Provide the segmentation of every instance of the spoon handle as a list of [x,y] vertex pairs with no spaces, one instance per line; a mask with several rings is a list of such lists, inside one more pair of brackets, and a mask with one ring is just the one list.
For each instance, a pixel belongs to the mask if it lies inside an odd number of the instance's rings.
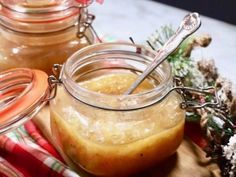
[[128,95],[132,93],[145,79],[148,75],[164,61],[166,60],[169,55],[177,49],[177,48],[183,41],[185,39],[199,28],[201,24],[200,18],[198,13],[191,13],[186,16],[185,16],[176,32],[175,33],[162,47],[162,48],[158,50],[156,55],[154,59],[150,64],[144,71],[131,86],[125,93],[125,95]]

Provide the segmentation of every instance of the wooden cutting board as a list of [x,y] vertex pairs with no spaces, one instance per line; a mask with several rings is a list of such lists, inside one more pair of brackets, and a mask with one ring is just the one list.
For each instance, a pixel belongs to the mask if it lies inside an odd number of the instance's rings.
[[[168,159],[164,162],[155,167],[135,176],[136,177],[220,177],[219,172],[217,165],[210,162],[210,159],[205,158],[205,154],[202,150],[189,140],[190,139],[185,138],[175,154]],[[33,120],[42,132],[47,139],[53,144],[51,132],[50,125],[50,119],[49,110],[46,106]],[[91,175],[86,174],[82,172],[77,172],[83,177],[90,177]],[[65,160],[70,166],[71,162],[66,159]]]

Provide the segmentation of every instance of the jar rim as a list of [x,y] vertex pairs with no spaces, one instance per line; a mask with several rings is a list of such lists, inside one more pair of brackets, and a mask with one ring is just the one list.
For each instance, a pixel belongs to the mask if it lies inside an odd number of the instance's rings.
[[[61,77],[64,87],[71,96],[82,102],[91,106],[103,109],[115,111],[124,111],[129,110],[127,111],[139,109],[150,106],[158,102],[162,101],[163,96],[166,96],[170,90],[172,86],[172,72],[170,64],[168,62],[164,62],[161,66],[154,70],[160,72],[160,67],[161,69],[165,68],[165,76],[158,85],[154,88],[141,93],[139,93],[128,95],[110,95],[102,93],[95,92],[82,87],[74,81],[73,76],[76,71],[76,67],[78,67],[79,62],[81,62],[90,56],[95,56],[102,52],[106,53],[108,51],[112,52],[117,51],[121,52],[123,49],[128,51],[127,52],[131,52],[130,55],[136,55],[136,57],[142,57],[148,54],[153,56],[152,58],[148,57],[146,59],[152,60],[156,54],[156,52],[143,46],[124,42],[106,42],[108,43],[103,43],[91,45],[84,48],[78,51],[71,56],[66,62],[63,66],[62,71]],[[145,104],[136,106],[131,104],[116,107],[112,107],[109,105],[98,105],[101,103],[95,104],[91,103],[88,97],[95,98],[101,101],[104,99],[115,99],[119,101],[125,101],[131,102],[139,98],[144,97],[145,100],[158,95],[158,97],[153,101],[146,102]],[[130,51],[128,50],[133,49]]]

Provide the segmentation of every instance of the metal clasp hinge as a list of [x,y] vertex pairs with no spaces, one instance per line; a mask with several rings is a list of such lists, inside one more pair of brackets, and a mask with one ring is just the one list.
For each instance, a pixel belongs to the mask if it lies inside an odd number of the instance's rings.
[[88,13],[88,10],[85,8],[81,8],[81,12],[78,19],[78,28],[77,37],[80,39],[84,37],[85,37],[87,41],[88,41],[90,45],[91,44],[93,43],[85,34],[86,30],[89,28],[90,28],[95,36],[97,41],[100,43],[102,43],[102,41],[93,27],[92,24],[95,18],[95,15]]
[[55,97],[57,93],[57,86],[58,84],[62,84],[61,77],[61,71],[63,67],[63,65],[59,64],[54,64],[53,68],[52,69],[54,75],[50,75],[48,78],[48,82],[50,91],[50,96],[45,100],[49,101],[55,98]]
[[181,78],[175,77],[174,80],[174,86],[172,90],[176,90],[181,96],[183,100],[183,101],[180,105],[180,106],[182,109],[191,110],[196,109],[207,108],[205,107],[216,109],[220,109],[222,105],[219,97],[217,93],[217,91],[215,87],[200,88],[196,88],[186,87],[184,86],[181,80]]

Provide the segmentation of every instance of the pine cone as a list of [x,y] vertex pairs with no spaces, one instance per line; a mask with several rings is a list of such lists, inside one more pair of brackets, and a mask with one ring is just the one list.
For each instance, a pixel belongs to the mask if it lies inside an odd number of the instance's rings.
[[208,60],[204,59],[201,60],[197,62],[198,68],[204,76],[208,83],[212,83],[213,82],[217,79],[219,75],[218,74],[217,67],[216,69],[215,63],[213,59]]

